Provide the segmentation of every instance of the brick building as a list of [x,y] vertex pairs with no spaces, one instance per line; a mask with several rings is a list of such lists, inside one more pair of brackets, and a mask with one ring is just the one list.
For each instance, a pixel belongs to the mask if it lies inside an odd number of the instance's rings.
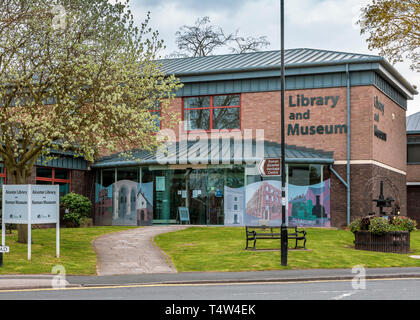
[[407,120],[407,206],[408,216],[413,219],[416,219],[420,226],[420,111],[406,118]]
[[[393,210],[407,215],[407,172],[406,115],[407,101],[418,92],[385,60],[379,56],[310,49],[286,50],[286,94],[285,99],[286,149],[287,219],[305,225],[331,226],[342,227],[348,224],[353,218],[377,211],[373,201],[379,194],[379,183],[384,180],[384,194],[395,198]],[[280,154],[280,51],[263,52],[164,60],[160,61],[166,73],[176,75],[184,85],[176,94],[169,108],[180,115],[180,125],[168,136],[173,141],[166,149],[175,156],[169,157],[139,153],[143,165],[113,156],[102,159],[92,165],[98,188],[104,188],[116,183],[126,170],[136,170],[136,182],[153,206],[153,223],[176,223],[177,207],[189,207],[191,223],[229,225],[233,219],[228,217],[225,199],[243,199],[242,210],[242,224],[259,222],[251,217],[267,217],[264,206],[257,206],[265,201],[266,194],[262,191],[264,182],[279,186],[279,177],[261,177],[257,167],[260,160],[267,158],[278,158]],[[161,114],[161,129],[165,129],[165,115]],[[275,214],[271,222],[277,225],[280,221]],[[247,207],[254,211],[258,208],[262,212],[247,212]],[[241,139],[242,144],[234,144]]]
[[[260,160],[280,157],[280,95],[280,50],[252,53],[161,60],[161,64],[167,74],[174,74],[183,84],[169,108],[179,115],[180,125],[172,131],[165,130],[170,140],[161,153],[138,152],[141,163],[113,155],[100,159],[90,166],[90,170],[70,168],[71,190],[89,195],[97,207],[94,219],[96,224],[120,224],[122,220],[117,209],[121,197],[118,186],[127,182],[136,183],[137,193],[147,205],[147,221],[133,209],[126,212],[123,220],[136,225],[149,224],[151,214],[153,223],[178,223],[178,207],[189,208],[190,223],[231,225],[256,224],[268,217],[271,225],[280,224],[280,214],[267,215],[266,206],[253,204],[265,202],[266,192],[260,192],[268,184],[279,190],[280,176],[263,177],[258,170]],[[287,220],[299,225],[344,227],[354,218],[377,211],[372,200],[378,197],[380,181],[384,181],[384,194],[395,198],[393,210],[407,216],[407,181],[410,199],[413,189],[410,184],[419,180],[406,180],[419,172],[412,163],[407,166],[406,103],[418,92],[396,69],[380,56],[311,49],[292,49],[285,52],[286,74],[285,115]],[[160,129],[168,129],[165,125],[167,115],[161,114]],[[42,182],[41,177],[34,173],[34,180]]]

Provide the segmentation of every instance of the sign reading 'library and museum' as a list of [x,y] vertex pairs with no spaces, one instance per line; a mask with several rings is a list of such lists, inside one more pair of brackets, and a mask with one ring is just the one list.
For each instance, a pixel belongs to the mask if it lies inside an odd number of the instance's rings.
[[[299,120],[310,120],[311,116],[311,111],[313,108],[326,107],[335,108],[339,100],[340,96],[325,96],[307,97],[303,94],[299,94],[295,96],[297,97],[289,96],[289,108],[297,108],[304,107],[308,109],[297,112],[291,112],[288,119],[294,121]],[[288,124],[287,135],[308,135],[339,134],[343,134],[347,133],[347,125],[345,124],[302,125],[301,123],[294,123],[292,124]]]

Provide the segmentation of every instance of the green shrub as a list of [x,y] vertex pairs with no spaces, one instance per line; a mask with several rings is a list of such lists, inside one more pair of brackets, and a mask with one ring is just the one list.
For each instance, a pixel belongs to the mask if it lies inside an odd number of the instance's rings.
[[361,219],[356,219],[354,220],[350,223],[349,228],[352,233],[354,233],[361,230]]
[[392,229],[394,229],[397,231],[408,231],[410,232],[415,230],[417,225],[417,222],[411,219],[404,216],[393,217],[391,224],[392,225]]
[[376,217],[370,220],[369,231],[374,234],[378,235],[382,235],[392,230],[391,229],[388,219],[380,217]]
[[69,211],[65,213],[63,217],[63,220],[71,225],[75,226],[79,226],[82,218],[87,218],[90,214],[91,209],[92,205],[90,200],[86,197],[72,192],[60,198],[61,206]]

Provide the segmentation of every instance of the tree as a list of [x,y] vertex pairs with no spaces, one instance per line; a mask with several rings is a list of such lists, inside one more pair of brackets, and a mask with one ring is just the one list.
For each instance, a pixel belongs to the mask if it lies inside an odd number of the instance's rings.
[[177,46],[182,51],[173,53],[167,57],[171,57],[206,56],[213,53],[217,48],[228,46],[233,42],[233,47],[230,47],[231,52],[240,53],[255,51],[259,51],[261,47],[266,47],[270,44],[267,40],[265,36],[257,38],[249,37],[245,38],[238,35],[239,31],[238,29],[235,34],[232,33],[226,34],[221,27],[217,27],[210,24],[210,18],[206,15],[205,17],[197,19],[194,26],[190,26],[184,25],[175,33]]
[[411,64],[410,69],[420,72],[420,0],[373,0],[373,2],[362,9],[361,17],[358,22],[361,27],[361,34],[370,33],[369,38],[367,40],[369,49],[379,49],[381,55],[387,58],[393,64],[403,61],[404,58],[411,60]]
[[[106,0],[2,0],[0,11],[0,154],[12,183],[25,185],[39,156],[52,157],[52,150],[69,150],[91,162],[101,153],[126,152],[134,148],[150,150],[158,146],[157,135],[151,133],[157,130],[155,117],[149,112],[160,101],[162,105],[162,114],[168,113],[170,120],[175,122],[175,115],[167,111],[168,104],[180,82],[172,76],[165,76],[155,61],[156,53],[162,46],[162,41],[158,39],[158,32],[148,28],[149,14],[139,28],[134,26],[133,18],[128,1],[111,4]],[[19,241],[26,242],[26,229],[20,228]]]

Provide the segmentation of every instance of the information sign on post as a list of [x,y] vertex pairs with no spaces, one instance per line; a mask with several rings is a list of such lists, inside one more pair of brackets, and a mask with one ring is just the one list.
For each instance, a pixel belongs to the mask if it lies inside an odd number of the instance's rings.
[[280,176],[281,174],[281,158],[268,158],[270,159],[265,159],[261,160],[259,165],[258,168],[261,175],[262,176]]
[[48,224],[52,223],[56,224],[56,256],[59,257],[59,185],[3,185],[3,195],[2,202],[3,208],[2,231],[2,246],[5,246],[5,224],[28,224],[28,260],[31,260],[31,224]]

